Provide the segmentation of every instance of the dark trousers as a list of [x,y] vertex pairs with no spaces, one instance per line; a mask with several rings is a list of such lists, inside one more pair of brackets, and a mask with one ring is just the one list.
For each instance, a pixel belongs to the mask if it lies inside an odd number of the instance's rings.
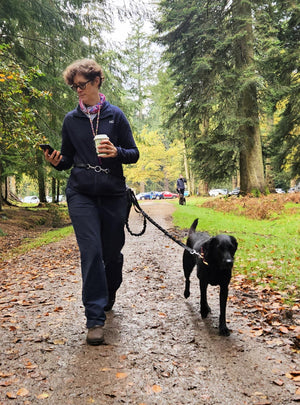
[[90,328],[96,325],[103,325],[106,319],[104,308],[107,303],[108,296],[116,291],[120,286],[122,282],[122,278],[123,256],[121,252],[125,242],[124,223],[125,225],[127,205],[126,195],[114,197],[95,197],[81,194],[67,187],[66,193],[70,217],[73,225],[80,252],[81,260],[82,284],[82,298],[85,309],[85,313],[87,320],[87,327]]

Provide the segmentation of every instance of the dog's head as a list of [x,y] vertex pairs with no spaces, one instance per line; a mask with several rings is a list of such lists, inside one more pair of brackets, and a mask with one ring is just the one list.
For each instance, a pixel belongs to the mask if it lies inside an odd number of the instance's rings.
[[211,238],[202,245],[203,254],[206,262],[210,265],[215,265],[221,268],[227,269],[231,269],[233,265],[235,252],[236,252],[238,245],[236,238],[232,236],[221,234]]

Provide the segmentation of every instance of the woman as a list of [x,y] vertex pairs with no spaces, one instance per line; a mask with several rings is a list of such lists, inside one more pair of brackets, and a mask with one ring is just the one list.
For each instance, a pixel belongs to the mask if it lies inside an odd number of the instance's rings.
[[[58,170],[65,170],[73,167],[67,184],[66,193],[69,212],[75,232],[81,256],[82,288],[82,296],[88,328],[87,343],[93,345],[98,345],[104,343],[104,333],[103,328],[106,317],[105,312],[111,309],[115,301],[116,292],[121,285],[122,277],[123,256],[121,250],[125,241],[124,228],[127,207],[125,177],[124,179],[122,164],[135,163],[139,157],[139,153],[132,135],[131,129],[125,115],[118,107],[111,105],[99,91],[103,79],[102,68],[94,60],[84,59],[76,61],[64,70],[64,80],[78,94],[79,102],[77,108],[66,115],[63,123],[61,152],[56,150],[50,155],[45,150],[45,159]],[[109,137],[102,141],[96,152],[94,137],[98,134],[105,134]]]

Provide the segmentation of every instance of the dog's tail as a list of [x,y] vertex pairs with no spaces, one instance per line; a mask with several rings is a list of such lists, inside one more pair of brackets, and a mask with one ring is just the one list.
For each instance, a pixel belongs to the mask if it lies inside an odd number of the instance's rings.
[[199,218],[195,219],[190,228],[188,232],[188,236],[190,236],[194,233],[195,233],[198,223],[198,219]]

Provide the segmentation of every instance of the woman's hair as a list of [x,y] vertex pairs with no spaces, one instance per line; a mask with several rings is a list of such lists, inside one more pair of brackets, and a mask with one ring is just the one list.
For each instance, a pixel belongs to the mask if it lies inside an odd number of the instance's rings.
[[95,62],[94,60],[90,59],[82,59],[74,62],[66,68],[64,72],[63,71],[63,76],[65,81],[68,85],[72,85],[74,82],[74,78],[77,74],[81,74],[88,80],[93,80],[97,77],[101,78],[100,79],[99,85],[99,89],[104,79],[103,71],[100,65]]

